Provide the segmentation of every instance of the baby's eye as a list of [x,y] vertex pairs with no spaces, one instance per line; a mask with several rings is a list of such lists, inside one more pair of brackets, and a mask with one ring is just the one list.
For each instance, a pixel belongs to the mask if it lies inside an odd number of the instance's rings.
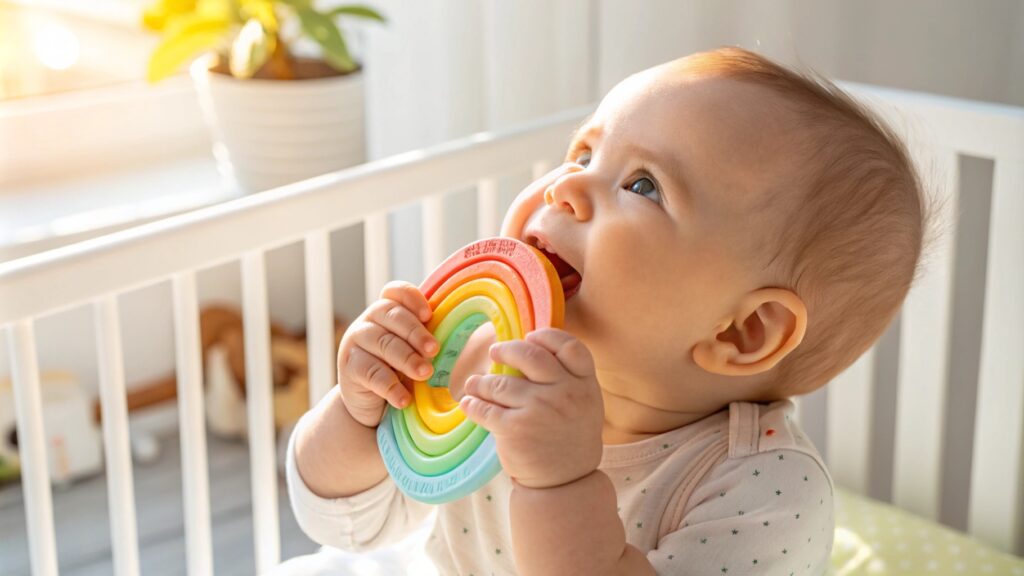
[[650,178],[642,177],[633,182],[628,188],[632,192],[644,196],[657,203],[660,203],[660,194],[655,183]]
[[572,161],[586,168],[589,164],[591,159],[591,151],[583,151],[576,154],[576,158]]

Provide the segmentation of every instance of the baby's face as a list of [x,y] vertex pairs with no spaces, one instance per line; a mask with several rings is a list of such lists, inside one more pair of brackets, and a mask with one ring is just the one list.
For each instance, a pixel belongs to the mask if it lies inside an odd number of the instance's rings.
[[[589,345],[601,372],[623,376],[601,380],[605,390],[654,407],[667,407],[686,401],[665,393],[664,379],[693,370],[692,350],[700,340],[717,337],[741,296],[766,284],[763,268],[768,259],[763,240],[774,222],[769,194],[783,190],[795,163],[783,161],[786,127],[775,96],[760,88],[724,78],[698,77],[688,72],[682,60],[636,74],[615,87],[574,137],[559,175],[547,186],[530,186],[514,203],[506,217],[504,233],[553,252],[576,271],[560,266],[567,298],[565,328]],[[625,382],[661,380],[663,386],[634,388]]]

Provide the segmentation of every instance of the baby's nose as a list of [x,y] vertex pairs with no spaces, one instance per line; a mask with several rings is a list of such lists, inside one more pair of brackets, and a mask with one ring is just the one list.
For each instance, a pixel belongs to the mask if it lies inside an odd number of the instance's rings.
[[545,190],[544,199],[546,204],[557,209],[564,209],[581,221],[589,220],[592,214],[592,202],[587,190],[587,180],[582,174],[584,167],[577,165],[572,167]]

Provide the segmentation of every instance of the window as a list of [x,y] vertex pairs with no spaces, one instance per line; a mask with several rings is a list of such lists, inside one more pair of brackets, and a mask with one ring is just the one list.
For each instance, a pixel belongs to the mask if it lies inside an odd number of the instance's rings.
[[140,21],[144,0],[0,0],[0,101],[107,86],[138,80],[144,77],[146,60],[158,38],[143,29]]
[[151,0],[0,0],[0,262],[125,226],[224,199],[213,160],[208,136],[190,78],[184,73],[154,85],[145,81],[146,65],[158,38],[141,27],[141,10]]

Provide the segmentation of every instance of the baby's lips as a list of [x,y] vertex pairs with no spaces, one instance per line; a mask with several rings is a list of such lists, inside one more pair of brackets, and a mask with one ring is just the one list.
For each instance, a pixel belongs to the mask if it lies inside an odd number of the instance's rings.
[[563,164],[534,181],[521,191],[513,201],[506,213],[501,229],[501,236],[522,239],[524,228],[530,217],[545,201],[545,190],[561,176],[566,173],[579,168],[578,164],[570,163]]

